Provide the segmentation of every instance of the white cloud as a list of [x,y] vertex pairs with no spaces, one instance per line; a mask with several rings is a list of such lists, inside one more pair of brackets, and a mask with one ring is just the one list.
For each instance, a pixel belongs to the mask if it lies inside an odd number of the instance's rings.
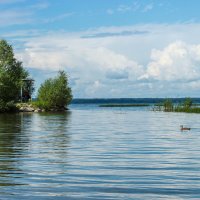
[[114,10],[112,9],[107,9],[106,13],[110,15],[114,14]]
[[140,10],[142,5],[141,4],[137,2],[133,2],[132,4],[121,4],[114,8],[110,8],[106,10],[106,12],[107,14],[112,15],[116,13],[121,13],[134,12]]
[[0,10],[0,26],[4,26],[19,25],[29,24],[38,21],[36,22],[41,23],[41,20],[38,20],[36,16],[37,11],[42,10],[48,8],[49,4],[44,2],[33,4],[24,7],[20,7],[20,3],[22,3],[26,0],[15,0],[3,1],[4,0],[0,1],[0,4],[7,3],[18,3],[15,5],[11,5],[11,7],[7,9],[4,9]]
[[49,7],[49,3],[45,2],[39,2],[41,3],[37,3],[30,6],[31,9],[40,10],[41,10],[45,9]]
[[[18,58],[23,61],[25,65],[33,68],[57,70],[65,68],[71,70],[80,72],[81,76],[85,76],[86,80],[87,78],[91,79],[94,78],[103,77],[107,72],[112,71],[119,71],[128,70],[131,74],[134,69],[135,71],[134,76],[135,78],[137,73],[141,74],[142,68],[134,61],[129,59],[124,55],[118,53],[101,44],[101,41],[95,42],[96,41],[77,38],[67,38],[63,35],[62,39],[54,37],[46,38],[42,38],[35,40],[26,43],[26,47],[24,51],[18,53]],[[49,40],[51,43],[49,44]]]
[[151,57],[152,61],[148,64],[147,73],[147,77],[152,78],[159,80],[173,81],[174,80],[192,80],[200,78],[200,44],[196,45],[192,45],[179,41],[170,44],[162,50],[158,50],[154,49],[152,50]]
[[[106,13],[110,15],[113,15],[115,13],[119,13],[136,12],[147,12],[153,10],[155,6],[153,3],[147,4],[142,3],[138,1],[136,1],[130,4],[121,4],[115,8],[113,8],[107,9]],[[157,5],[160,6],[160,4]]]
[[85,92],[88,97],[96,96],[97,94],[95,93],[98,93],[100,89],[101,89],[105,86],[98,80],[95,81],[89,85],[89,86],[85,88]]
[[10,4],[22,2],[25,2],[27,0],[0,0],[0,4]]
[[143,12],[147,12],[153,9],[153,7],[154,7],[152,3],[150,4],[148,4],[144,6],[143,11]]
[[121,12],[125,12],[130,11],[132,10],[132,6],[130,5],[120,5],[117,9],[117,11]]
[[26,24],[32,22],[32,19],[29,17],[33,14],[31,13],[33,12],[25,11],[22,12],[16,9],[14,10],[9,10],[1,11],[0,14],[0,26],[6,26],[18,24]]
[[44,23],[52,23],[63,20],[75,14],[73,13],[65,13],[54,17],[48,18],[43,20]]
[[[180,94],[187,96],[196,92],[198,88],[200,69],[200,39],[198,34],[200,31],[200,24],[183,24],[165,25],[167,24],[157,25],[148,24],[122,27],[103,27],[96,29],[73,33],[63,32],[47,33],[40,36],[35,35],[33,38],[29,38],[24,41],[24,48],[17,49],[17,57],[24,62],[24,65],[31,68],[49,70],[55,71],[61,69],[65,69],[69,74],[73,82],[72,88],[76,97],[141,97],[164,96],[173,94],[175,90],[179,90]],[[107,37],[82,37],[88,35],[98,35],[106,32]],[[143,32],[146,34],[119,34],[125,31],[134,32]]]

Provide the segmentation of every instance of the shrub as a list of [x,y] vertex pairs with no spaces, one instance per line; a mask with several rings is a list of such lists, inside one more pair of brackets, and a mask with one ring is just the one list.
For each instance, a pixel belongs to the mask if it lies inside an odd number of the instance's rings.
[[22,63],[15,58],[12,46],[8,44],[5,40],[0,40],[0,93],[1,105],[3,105],[2,101],[3,102],[6,102],[15,101],[19,100],[20,96],[20,89],[22,85],[22,79],[26,78],[28,76],[28,72],[23,68]]
[[174,108],[172,100],[168,99],[167,99],[163,102],[164,110],[164,111],[169,112],[173,111],[173,106]]
[[34,108],[44,109],[45,110],[49,110],[51,108],[48,104],[48,103],[44,101],[38,101],[40,100],[33,102],[31,103]]
[[9,112],[14,112],[18,111],[18,109],[15,104],[14,101],[4,102],[4,101],[0,99],[0,113]]
[[38,102],[37,104],[41,106],[41,107],[45,109],[56,108],[62,108],[66,106],[71,102],[72,98],[72,94],[71,89],[68,85],[68,81],[67,74],[63,71],[59,71],[57,77],[48,79],[42,84],[38,91]]
[[191,108],[193,103],[191,98],[187,97],[187,99],[186,97],[183,103],[183,107],[187,109]]

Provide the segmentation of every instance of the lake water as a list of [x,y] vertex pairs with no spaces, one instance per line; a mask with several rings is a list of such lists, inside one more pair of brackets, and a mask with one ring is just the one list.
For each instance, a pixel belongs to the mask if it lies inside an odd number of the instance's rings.
[[[83,200],[96,199],[102,200],[106,199],[111,200],[132,199],[137,200],[162,199],[200,199],[200,133],[199,114],[168,113],[148,111],[149,108],[99,108],[95,105],[70,105],[70,112],[57,114],[31,113],[33,114],[0,115],[0,199],[18,200],[41,200],[58,200],[62,199]],[[185,132],[181,132],[179,128],[181,124],[192,127],[191,131]]]

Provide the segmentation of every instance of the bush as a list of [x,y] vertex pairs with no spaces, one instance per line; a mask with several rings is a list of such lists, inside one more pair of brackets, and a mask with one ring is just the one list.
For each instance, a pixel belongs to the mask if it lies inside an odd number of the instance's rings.
[[168,99],[166,99],[163,103],[164,111],[169,112],[173,111],[173,106],[174,108],[172,100]]
[[67,74],[63,71],[59,71],[57,77],[48,79],[42,84],[38,91],[38,101],[36,104],[45,109],[58,108],[63,108],[67,106],[71,102],[72,98],[72,94],[71,89],[68,85],[68,81]]
[[2,101],[3,102],[19,101],[20,97],[20,89],[22,85],[22,79],[28,77],[28,73],[23,67],[22,63],[15,58],[12,46],[8,44],[5,40],[0,40],[0,93],[1,105],[3,105]]
[[187,109],[191,108],[193,103],[191,98],[187,97],[187,99],[186,97],[183,103],[183,107],[186,109]]
[[51,108],[48,104],[48,103],[44,101],[38,101],[40,100],[33,102],[31,103],[34,108],[44,109],[45,110],[49,110]]
[[4,102],[4,101],[0,99],[0,113],[9,112],[14,112],[18,111],[18,109],[15,104],[14,101]]

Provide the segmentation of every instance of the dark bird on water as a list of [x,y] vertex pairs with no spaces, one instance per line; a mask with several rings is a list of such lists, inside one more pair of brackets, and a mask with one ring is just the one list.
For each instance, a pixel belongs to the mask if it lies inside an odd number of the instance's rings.
[[180,127],[181,132],[182,131],[189,130],[191,130],[191,128],[185,127],[184,128],[182,124]]

